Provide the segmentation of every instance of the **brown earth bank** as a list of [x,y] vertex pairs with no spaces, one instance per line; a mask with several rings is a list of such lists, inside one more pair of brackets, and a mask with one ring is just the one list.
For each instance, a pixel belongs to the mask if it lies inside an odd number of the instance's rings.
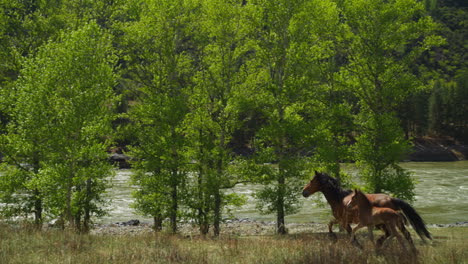
[[461,144],[449,138],[443,138],[424,137],[420,138],[413,139],[413,151],[409,155],[405,161],[418,161],[416,162],[425,161],[429,162],[448,161],[453,161],[466,160],[468,157],[468,145]]
[[[276,226],[275,222],[256,221],[251,219],[246,218],[244,219],[234,219],[224,221],[221,226],[221,236],[262,236],[275,235]],[[148,234],[154,232],[150,223],[142,223],[137,220],[130,220],[130,221],[111,224],[94,225],[91,234],[102,235],[135,235]],[[312,223],[287,223],[286,227],[289,234],[312,233],[328,233],[328,228],[326,223]],[[183,223],[178,226],[178,233],[183,236],[199,236],[200,233],[196,225],[188,223]],[[450,224],[433,224],[427,226],[430,228],[468,227],[468,221],[467,221]],[[165,229],[161,232],[170,232]],[[336,227],[336,232],[338,231]]]

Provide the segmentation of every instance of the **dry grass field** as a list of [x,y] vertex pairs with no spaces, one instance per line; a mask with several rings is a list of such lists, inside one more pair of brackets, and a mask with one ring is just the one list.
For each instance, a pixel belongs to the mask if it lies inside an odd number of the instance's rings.
[[172,235],[161,233],[130,235],[86,235],[57,230],[36,231],[30,227],[14,228],[8,226],[0,226],[0,263],[35,263],[71,263],[75,264],[84,263],[192,263],[308,263],[430,263],[468,263],[468,227],[438,228],[430,228],[435,240],[425,244],[418,238],[414,237],[418,251],[417,256],[405,251],[394,240],[378,253],[366,236],[366,232],[358,232],[358,238],[363,246],[362,250],[350,244],[347,236],[340,233],[337,240],[332,240],[324,233],[304,233],[281,236],[273,235],[249,236],[222,236],[218,238],[194,236]]

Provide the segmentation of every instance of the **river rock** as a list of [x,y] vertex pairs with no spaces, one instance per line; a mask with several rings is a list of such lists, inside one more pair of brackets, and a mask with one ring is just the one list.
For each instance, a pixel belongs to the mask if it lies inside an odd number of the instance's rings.
[[126,169],[131,168],[130,162],[132,158],[124,154],[118,153],[113,153],[109,155],[109,160],[112,164],[116,164],[121,169]]
[[135,220],[131,220],[124,222],[117,222],[116,225],[121,226],[138,226],[140,225],[140,221],[137,219],[133,219]]

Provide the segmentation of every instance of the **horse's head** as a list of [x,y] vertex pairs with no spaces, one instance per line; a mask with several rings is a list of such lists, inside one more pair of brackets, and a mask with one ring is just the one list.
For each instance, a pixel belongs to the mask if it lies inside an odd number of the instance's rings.
[[350,209],[357,205],[359,200],[363,195],[365,198],[365,194],[361,191],[359,189],[355,189],[353,195],[352,193],[351,198],[346,205],[347,208]]
[[302,193],[304,197],[307,197],[321,190],[321,179],[323,176],[323,174],[316,171],[315,170],[315,175],[313,179],[304,187]]

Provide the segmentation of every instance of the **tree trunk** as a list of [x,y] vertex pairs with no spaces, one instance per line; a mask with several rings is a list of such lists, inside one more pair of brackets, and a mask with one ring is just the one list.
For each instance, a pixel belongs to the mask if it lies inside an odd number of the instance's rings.
[[[172,233],[177,233],[177,223],[178,201],[178,189],[179,181],[178,177],[179,169],[177,165],[172,168],[171,175],[171,181],[170,179],[171,186],[171,200],[170,217],[170,221]],[[179,157],[175,143],[174,145],[173,143],[171,153],[172,151],[172,157],[173,161],[178,161]],[[178,137],[177,135],[176,128],[173,124],[171,127],[171,135],[173,142],[176,142]]]
[[172,173],[172,185],[171,196],[172,202],[170,216],[171,228],[173,233],[177,233],[177,221],[178,201],[178,197],[177,190],[178,192],[177,179],[178,174],[177,170],[173,170]]
[[[278,172],[279,173],[278,178],[278,187],[277,202],[276,200],[277,206],[277,234],[286,234],[285,221],[285,208],[284,204],[285,190],[285,171],[282,164],[286,156],[286,140],[287,140],[285,135],[281,134],[280,137],[279,146],[276,147],[279,151]],[[284,109],[280,106],[278,110],[279,116],[279,122],[282,126],[284,119]]]
[[278,170],[279,174],[278,183],[277,206],[277,233],[282,235],[286,234],[285,221],[284,199],[285,193],[285,172],[281,164],[280,162]]
[[66,220],[69,224],[73,224],[74,219],[73,218],[71,205],[72,195],[72,187],[73,175],[71,172],[68,176],[67,188],[66,203],[66,209],[65,216]]
[[153,216],[154,226],[153,224],[153,229],[157,232],[161,231],[162,229],[162,222],[163,220],[161,215],[155,215],[157,216]]
[[[41,229],[42,227],[42,220],[43,222],[42,215],[43,208],[41,194],[39,190],[38,189],[34,189],[33,194],[34,206],[34,210],[35,222],[36,228]],[[33,171],[36,176],[39,172],[40,164],[38,155],[34,155],[33,158]]]
[[84,214],[83,231],[86,233],[88,233],[90,229],[89,225],[90,221],[91,211],[91,207],[92,187],[92,181],[91,179],[87,179],[86,184],[86,198],[84,209],[85,213]]
[[[207,210],[205,205],[203,180],[204,174],[203,168],[199,165],[198,184],[198,201],[199,205],[197,211],[198,209],[197,221],[198,219],[199,228],[200,232],[202,235],[206,235],[209,231],[209,226],[207,214]],[[204,153],[203,152],[203,150],[201,146],[200,148],[200,154]],[[200,139],[202,136],[202,132],[203,131],[199,130],[200,135]]]
[[[223,163],[224,161],[222,150],[217,160],[217,175],[215,188],[214,193],[215,204],[214,205],[214,234],[215,236],[219,236],[220,232],[221,212],[222,214],[221,209],[222,199],[220,191],[220,185],[221,179],[223,176]],[[223,150],[225,146],[225,131],[223,126],[222,132],[221,130],[220,136],[219,149]]]
[[203,214],[202,210],[198,212],[202,214],[198,216],[201,217],[201,221],[199,225],[199,229],[201,234],[205,236],[209,231],[210,226],[209,225],[208,221],[206,217],[207,216]]
[[277,233],[280,234],[286,234],[285,221],[284,200],[284,196],[285,190],[284,192],[285,185],[285,181],[284,176],[281,170],[280,169],[280,173],[278,181],[278,186],[277,207]]
[[220,232],[221,213],[221,195],[219,189],[215,190],[213,191],[215,191],[215,195],[214,200],[215,198],[214,211],[214,221],[213,228],[214,234],[215,236],[219,236]]
[[38,229],[41,229],[42,227],[42,213],[43,209],[42,204],[42,200],[40,197],[40,193],[37,189],[35,190],[34,191],[34,208],[35,224]]
[[[70,211],[72,221],[70,221],[71,226],[79,233],[82,232],[81,220],[82,214],[82,202],[80,201],[79,200],[78,210],[74,215],[72,211]],[[76,187],[76,190],[79,194],[81,191],[81,186],[79,183]],[[85,204],[86,202],[86,201],[84,202]]]

